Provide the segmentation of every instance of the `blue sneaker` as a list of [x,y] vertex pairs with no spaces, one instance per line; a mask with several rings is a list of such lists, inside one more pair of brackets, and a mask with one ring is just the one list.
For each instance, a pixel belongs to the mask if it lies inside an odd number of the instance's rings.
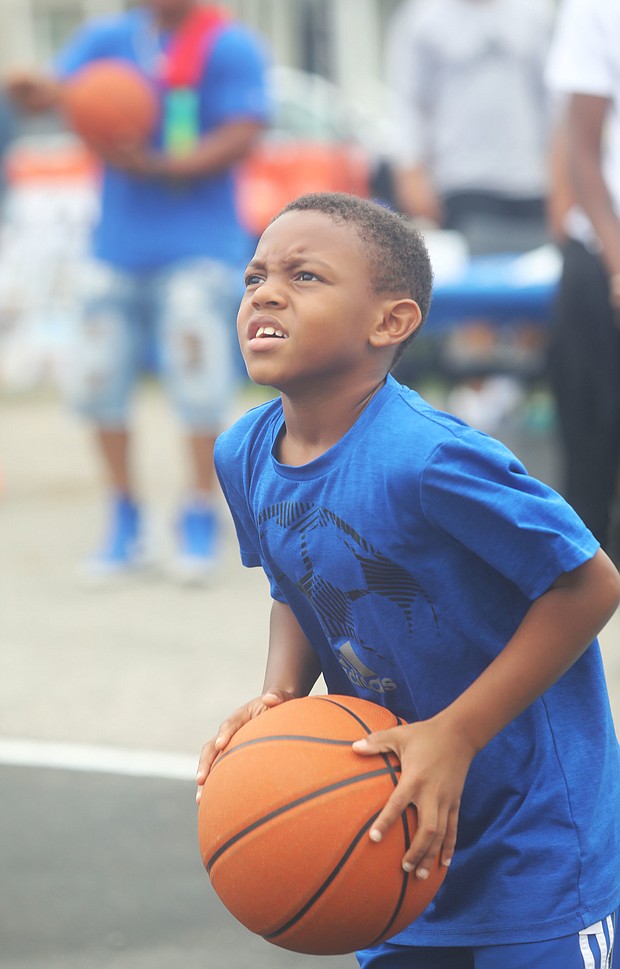
[[111,504],[107,535],[99,552],[89,559],[85,566],[86,577],[93,579],[102,579],[128,573],[144,567],[146,563],[141,537],[141,519],[140,510],[136,503],[125,495],[114,496]]
[[212,509],[199,505],[188,506],[182,511],[178,524],[179,553],[176,562],[175,573],[180,580],[188,582],[199,582],[212,571],[218,560],[219,542],[219,533],[216,515]]

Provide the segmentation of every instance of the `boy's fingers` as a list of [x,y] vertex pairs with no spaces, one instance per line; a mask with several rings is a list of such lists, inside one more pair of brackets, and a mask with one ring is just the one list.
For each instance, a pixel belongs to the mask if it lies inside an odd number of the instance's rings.
[[215,737],[203,746],[197,767],[196,780],[198,787],[196,798],[198,804],[202,794],[202,788],[217,756],[228,744],[234,735],[244,724],[269,708],[279,704],[288,698],[282,691],[275,691],[266,693],[245,707],[241,708],[228,719],[221,724]]
[[199,760],[196,775],[197,790],[196,795],[196,802],[199,804],[204,784],[217,753],[214,748],[214,742],[210,741],[203,746]]
[[391,730],[389,731],[378,731],[358,740],[354,741],[352,745],[353,749],[356,753],[368,755],[392,751],[396,753],[393,738],[390,738]]
[[271,708],[280,704],[285,701],[285,697],[278,694],[274,692],[269,692],[261,696],[261,700],[265,708]]
[[448,822],[442,848],[440,861],[442,865],[449,866],[453,858],[456,846],[459,813],[460,807],[460,802],[450,812],[448,818]]
[[220,752],[227,744],[235,731],[229,727],[228,722],[219,728],[218,735],[203,746],[199,760],[196,775],[196,781],[198,788],[196,795],[196,800],[199,804],[202,793],[202,789],[215,760]]
[[454,853],[459,808],[457,804],[446,814],[433,808],[431,815],[428,811],[418,811],[418,828],[410,848],[403,859],[403,868],[407,871],[414,872],[415,876],[423,880],[427,878],[438,857],[441,864],[447,867],[450,863]]
[[217,755],[217,751],[213,739],[203,746],[198,763],[196,777],[198,783],[203,785]]
[[424,880],[428,877],[442,846],[444,835],[444,827],[435,819],[434,823],[427,822],[420,823],[411,847],[403,859],[403,869],[414,873],[416,878]]
[[[406,790],[401,782],[395,789],[370,830],[371,839],[378,842],[406,809],[408,804],[412,803],[410,793]],[[373,755],[379,753],[395,753],[398,757],[399,753],[396,747],[393,729],[386,731],[378,731],[356,741],[351,746],[356,753],[363,755]]]
[[402,785],[398,785],[395,789],[369,831],[370,839],[376,842],[380,842],[383,837],[394,823],[398,821],[400,817],[412,802],[409,794],[404,790]]

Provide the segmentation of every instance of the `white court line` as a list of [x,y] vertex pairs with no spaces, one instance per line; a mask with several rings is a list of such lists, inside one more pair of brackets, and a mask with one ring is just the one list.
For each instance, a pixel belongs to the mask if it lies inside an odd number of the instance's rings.
[[198,758],[187,755],[147,750],[17,739],[0,737],[0,765],[39,768],[46,768],[96,773],[102,773],[162,779],[195,780]]

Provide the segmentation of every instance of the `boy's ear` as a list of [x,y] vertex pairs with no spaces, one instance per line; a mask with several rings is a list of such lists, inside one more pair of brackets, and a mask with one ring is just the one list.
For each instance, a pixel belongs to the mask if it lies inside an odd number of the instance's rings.
[[370,334],[370,342],[373,347],[380,348],[395,346],[403,342],[418,329],[422,321],[422,315],[419,305],[413,299],[400,299],[385,303],[382,317],[377,322]]

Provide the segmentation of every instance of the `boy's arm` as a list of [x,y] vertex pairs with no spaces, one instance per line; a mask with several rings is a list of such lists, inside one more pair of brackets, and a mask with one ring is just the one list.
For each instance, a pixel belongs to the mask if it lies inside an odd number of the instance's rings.
[[275,690],[283,691],[293,697],[307,696],[321,673],[321,668],[318,656],[313,649],[289,606],[281,601],[273,600],[270,617],[269,648],[263,688],[263,694]]
[[227,745],[234,734],[242,726],[268,709],[288,700],[308,695],[321,672],[319,660],[289,606],[275,599],[272,604],[270,623],[269,648],[262,694],[243,705],[221,724],[215,737],[206,743],[202,749],[196,777],[198,787],[197,798],[198,802],[210,769],[219,752]]
[[613,614],[620,599],[620,576],[606,555],[600,549],[592,559],[571,572],[563,574],[530,608],[512,638],[497,657],[460,697],[432,719],[371,735],[366,741],[356,742],[354,749],[360,753],[395,752],[402,764],[401,781],[379,817],[369,836],[378,841],[410,803],[416,804],[419,828],[402,862],[406,870],[415,870],[418,877],[425,878],[438,854],[443,864],[449,864],[454,851],[461,794],[471,761],[486,744],[558,680],[579,658]]

